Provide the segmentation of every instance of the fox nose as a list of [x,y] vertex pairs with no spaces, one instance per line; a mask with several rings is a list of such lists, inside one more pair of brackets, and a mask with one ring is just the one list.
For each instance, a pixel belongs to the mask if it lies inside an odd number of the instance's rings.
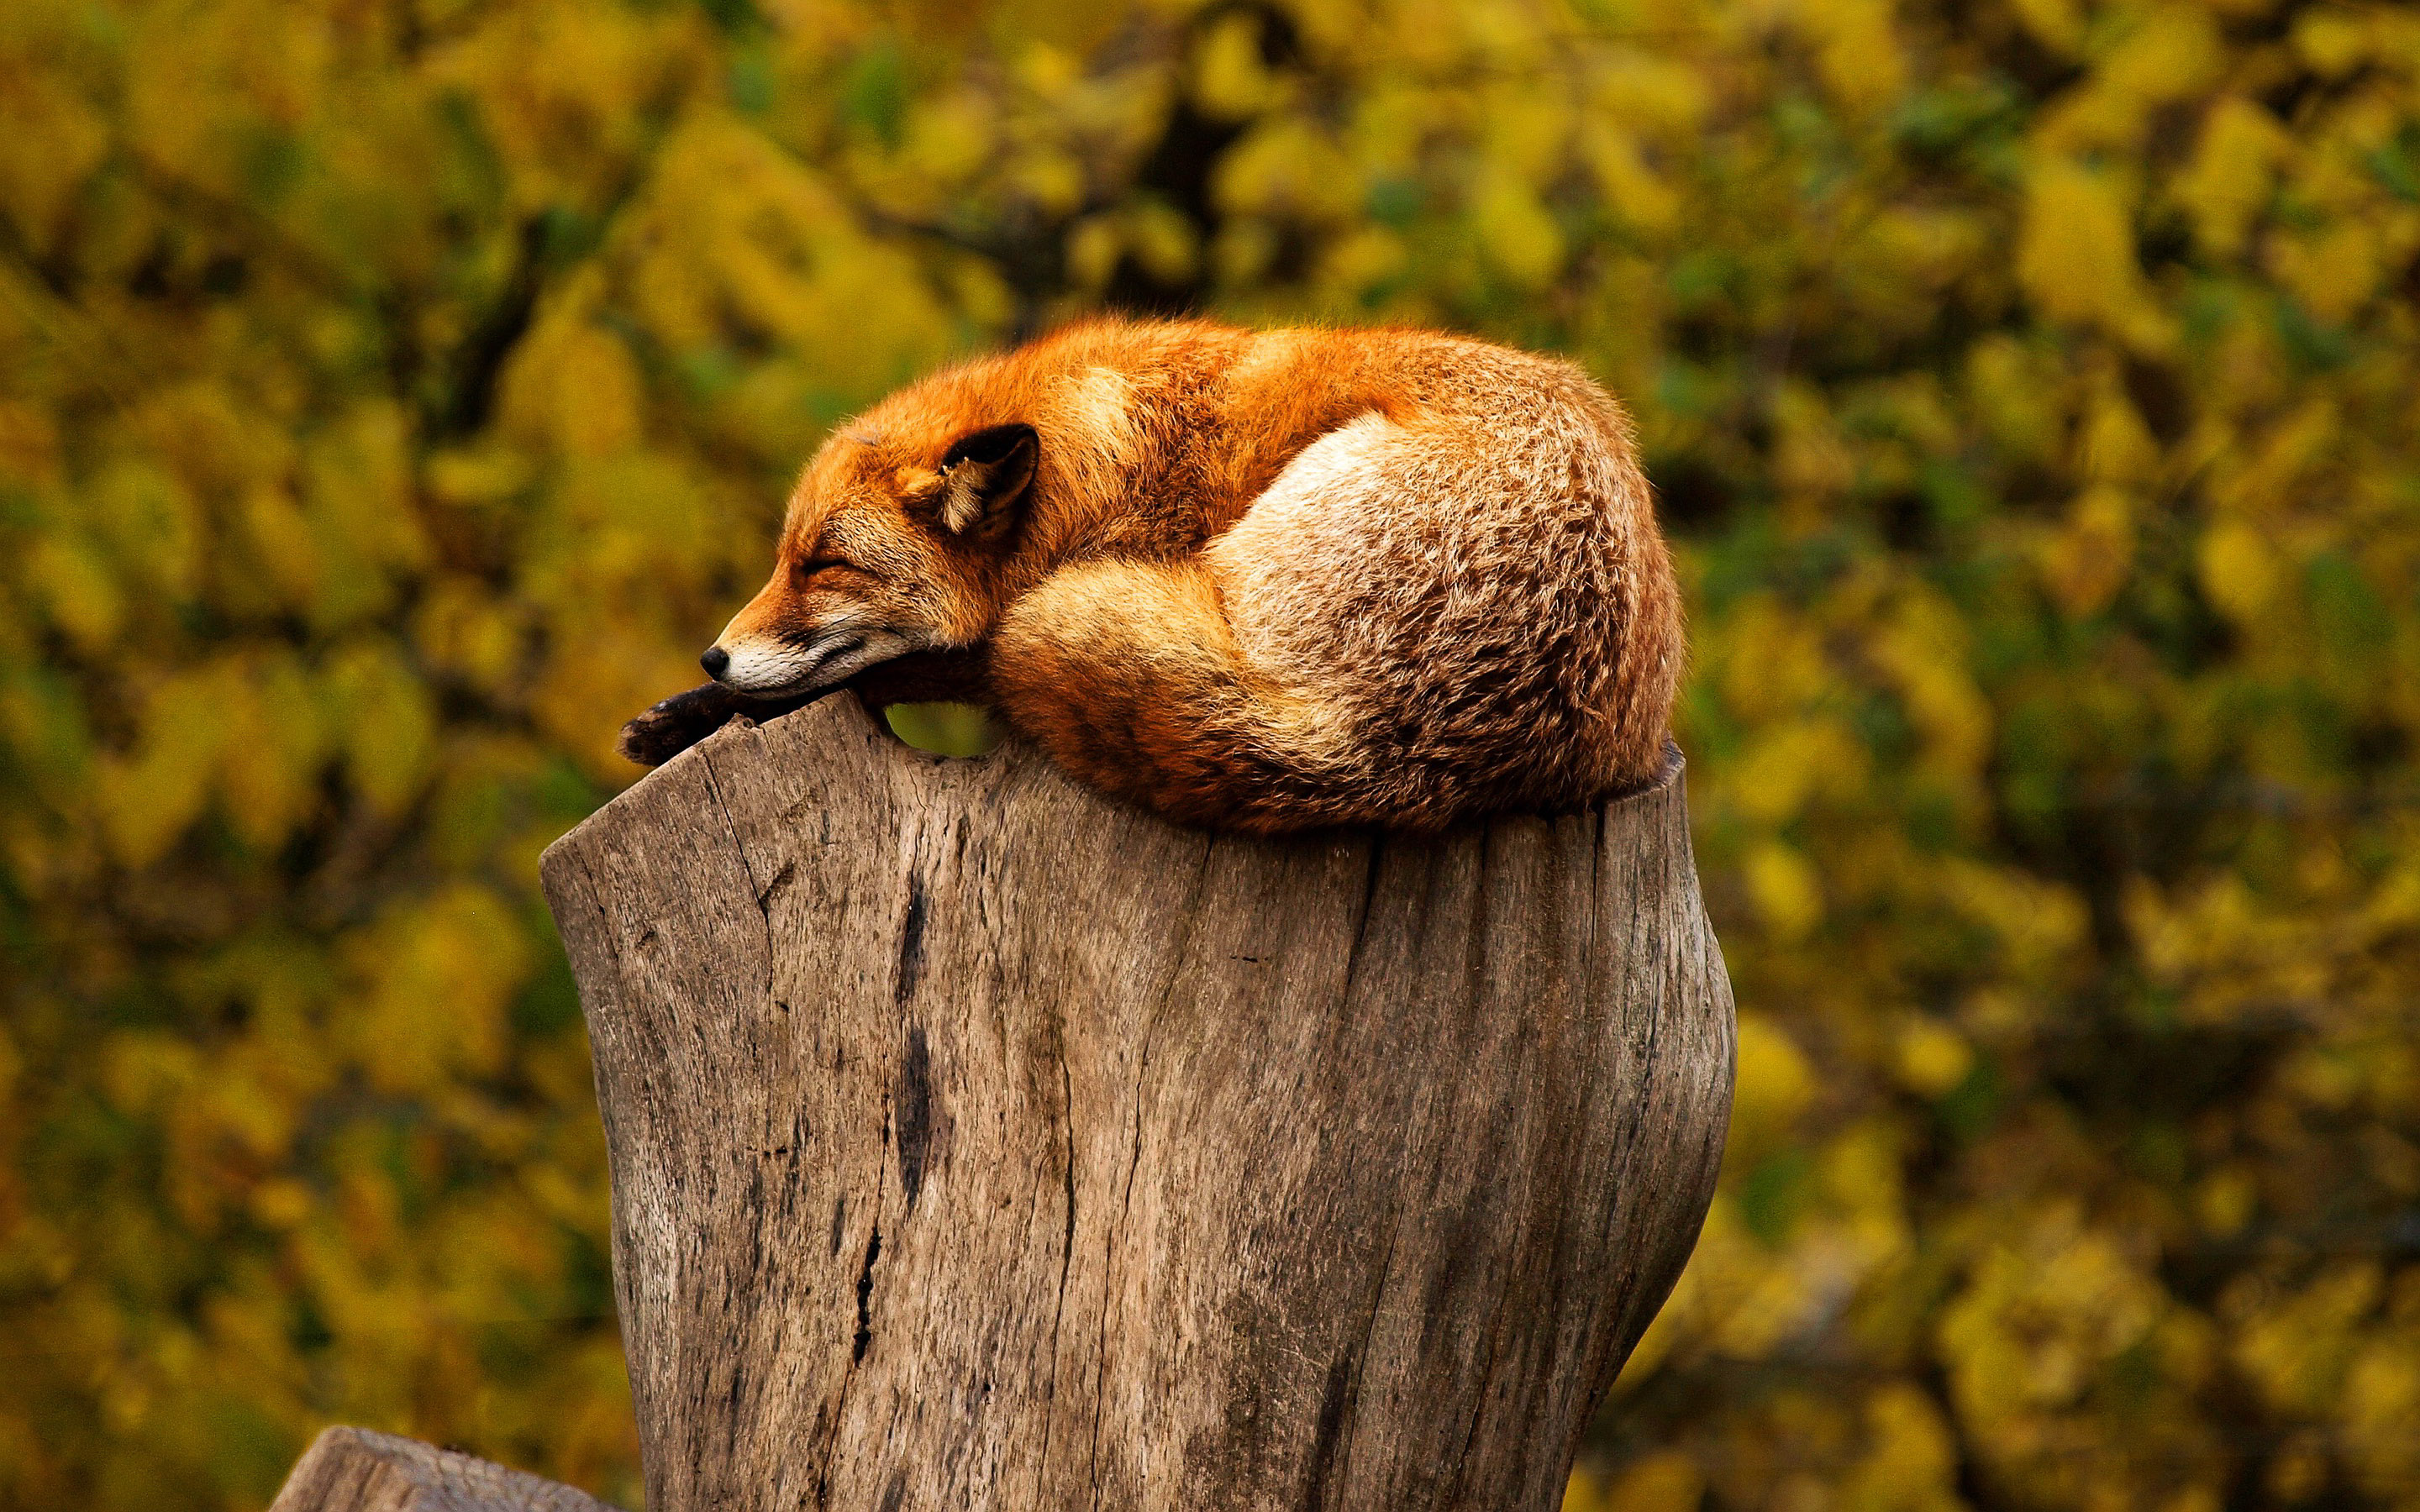
[[700,664],[710,676],[720,678],[729,667],[730,659],[728,653],[718,645],[707,648],[700,656]]

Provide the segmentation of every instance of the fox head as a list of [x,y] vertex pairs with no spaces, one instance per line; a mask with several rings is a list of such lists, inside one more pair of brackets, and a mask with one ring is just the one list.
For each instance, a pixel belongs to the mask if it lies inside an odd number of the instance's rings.
[[773,576],[700,658],[706,671],[733,690],[760,698],[793,696],[832,685],[862,669],[913,651],[970,646],[987,635],[1004,601],[1001,566],[1015,535],[1034,479],[1039,444],[1033,426],[1011,423],[967,430],[923,447],[892,434],[837,436],[818,454],[791,497]]

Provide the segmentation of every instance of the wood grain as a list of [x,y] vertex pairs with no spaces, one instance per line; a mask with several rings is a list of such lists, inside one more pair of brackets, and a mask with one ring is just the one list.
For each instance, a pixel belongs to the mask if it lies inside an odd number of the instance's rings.
[[1655,787],[1569,818],[1510,818],[1422,841],[1355,832],[1276,843],[1184,831],[1081,790],[1016,742],[978,762],[938,761],[890,740],[851,700],[832,700],[760,727],[724,729],[640,782],[547,853],[543,875],[585,1005],[612,1161],[616,1286],[653,1512],[769,1509],[1549,1509],[1557,1504],[1577,1436],[1687,1257],[1710,1197],[1728,1115],[1733,1059],[1732,1001],[1695,884],[1677,751]]
[[573,1489],[420,1442],[341,1426],[322,1432],[298,1463],[270,1512],[613,1512],[607,1504]]

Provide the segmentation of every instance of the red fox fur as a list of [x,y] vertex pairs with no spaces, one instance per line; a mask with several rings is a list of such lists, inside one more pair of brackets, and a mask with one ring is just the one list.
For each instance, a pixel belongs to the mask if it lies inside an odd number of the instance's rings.
[[[1684,653],[1678,592],[1622,411],[1573,365],[1468,340],[1415,331],[1244,331],[1209,323],[1101,320],[932,376],[889,397],[837,432],[810,465],[789,501],[776,571],[702,659],[726,693],[794,702],[910,652],[976,650],[989,700],[1082,780],[1188,823],[1266,834],[1342,824],[1431,829],[1475,812],[1570,808],[1655,773]],[[626,749],[661,751],[634,721]]]

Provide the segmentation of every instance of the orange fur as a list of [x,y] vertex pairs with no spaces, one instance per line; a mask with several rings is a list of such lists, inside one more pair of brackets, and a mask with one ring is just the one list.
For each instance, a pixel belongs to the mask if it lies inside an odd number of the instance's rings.
[[1188,822],[1269,833],[1349,822],[1428,829],[1474,812],[1571,807],[1655,771],[1683,656],[1678,592],[1622,413],[1572,365],[1455,337],[1414,331],[1243,331],[1208,323],[1099,320],[923,378],[842,427],[809,467],[790,501],[775,574],[707,655],[718,676],[752,696],[795,695],[906,653],[983,647],[993,695],[1007,717],[1081,779]]

